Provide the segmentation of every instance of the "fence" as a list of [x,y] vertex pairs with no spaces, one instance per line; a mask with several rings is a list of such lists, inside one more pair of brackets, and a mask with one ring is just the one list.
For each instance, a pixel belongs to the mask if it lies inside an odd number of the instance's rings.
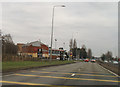
[[49,58],[40,58],[36,57],[24,56],[10,55],[5,55],[3,56],[2,57],[2,61],[49,61]]

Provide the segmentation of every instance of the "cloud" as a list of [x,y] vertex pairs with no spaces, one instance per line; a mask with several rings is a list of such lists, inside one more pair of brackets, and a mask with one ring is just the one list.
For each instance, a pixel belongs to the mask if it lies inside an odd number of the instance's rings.
[[66,44],[66,49],[69,50],[69,41],[72,36],[77,39],[78,45],[78,46],[84,44],[88,47],[86,48],[92,48],[93,52],[94,55],[99,56],[103,51],[103,53],[109,50],[113,51],[113,52],[115,56],[118,53],[114,53],[117,49],[117,38],[118,38],[117,34],[118,30],[117,25],[118,27],[117,18],[118,20],[117,9],[117,2],[106,2],[101,2],[97,3],[93,2],[87,2],[85,3],[81,2],[77,3],[73,2],[64,3],[66,2],[58,3],[42,3],[44,2],[36,3],[35,2],[29,3],[31,2],[27,3],[23,2],[25,3],[4,3],[2,4],[3,16],[3,27],[2,31],[5,33],[9,33],[12,34],[15,43],[20,42],[28,42],[40,39],[45,43],[49,45],[50,45],[51,26],[52,8],[54,5],[65,4],[66,6],[65,8],[57,7],[55,8],[54,25],[54,38],[58,39],[57,44],[58,47],[63,46],[64,41]]

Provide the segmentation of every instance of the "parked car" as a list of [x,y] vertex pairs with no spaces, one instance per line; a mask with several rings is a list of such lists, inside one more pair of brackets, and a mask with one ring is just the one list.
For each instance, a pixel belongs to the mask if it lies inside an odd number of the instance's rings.
[[113,61],[113,64],[118,64],[118,61]]
[[108,61],[106,60],[103,62],[108,63]]
[[75,60],[78,60],[76,57]]
[[60,58],[58,57],[55,59],[60,60]]
[[78,60],[82,60],[84,59],[80,59]]
[[89,62],[89,59],[86,59],[83,61],[88,62]]
[[91,62],[96,62],[96,60],[95,59],[91,59]]

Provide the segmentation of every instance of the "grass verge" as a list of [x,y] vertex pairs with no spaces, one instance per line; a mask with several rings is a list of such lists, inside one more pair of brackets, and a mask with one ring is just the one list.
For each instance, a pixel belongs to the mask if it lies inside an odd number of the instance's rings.
[[26,69],[33,68],[37,68],[46,66],[59,65],[70,63],[73,63],[75,61],[50,61],[52,62],[46,61],[22,61],[16,62],[10,61],[8,62],[2,62],[2,71],[3,73],[6,72],[17,70]]

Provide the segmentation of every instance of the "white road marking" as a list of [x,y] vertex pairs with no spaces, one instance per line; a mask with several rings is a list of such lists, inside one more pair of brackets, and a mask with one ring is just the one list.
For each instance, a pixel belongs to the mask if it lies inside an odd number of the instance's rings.
[[2,77],[14,75],[15,74],[10,74],[8,75],[3,75]]
[[106,70],[116,76],[120,76],[115,73],[109,70],[102,66],[98,64],[99,66],[105,70]]
[[73,76],[75,76],[75,74],[70,75]]

